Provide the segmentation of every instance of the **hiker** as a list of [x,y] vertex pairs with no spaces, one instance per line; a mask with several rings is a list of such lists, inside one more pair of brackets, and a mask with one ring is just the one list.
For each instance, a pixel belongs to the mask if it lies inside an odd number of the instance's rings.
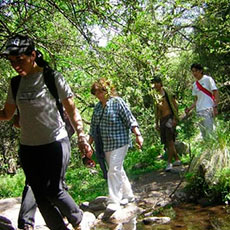
[[130,132],[132,131],[136,137],[136,142],[139,148],[142,148],[143,140],[137,122],[130,110],[127,106],[122,98],[118,97],[113,86],[108,79],[100,78],[91,86],[91,92],[99,101],[95,106],[91,121],[89,144],[92,144],[100,135],[102,147],[104,153],[106,162],[108,166],[108,180],[109,199],[106,211],[115,211],[120,209],[120,204],[124,204],[129,202],[133,202],[135,198],[129,181],[123,168],[123,164],[130,142]]
[[[83,125],[81,117],[74,104],[72,91],[61,74],[51,69],[39,51],[35,50],[35,46],[33,40],[27,36],[21,35],[16,35],[9,39],[6,45],[6,49],[1,55],[9,60],[13,68],[19,75],[11,80],[6,101],[3,110],[0,110],[0,120],[10,120],[18,108],[20,118],[19,123],[21,129],[19,153],[20,161],[26,177],[26,180],[31,187],[39,209],[49,229],[54,230],[68,230],[68,229],[62,217],[66,217],[68,221],[72,225],[74,229],[77,229],[82,219],[83,213],[63,186],[63,182],[69,161],[70,153],[70,147],[69,138],[61,112],[62,104],[67,113],[72,125],[78,136],[78,145],[81,153],[91,157],[92,151],[90,146],[83,131]],[[53,95],[49,87],[45,81],[45,76],[50,78],[50,80],[54,79],[55,84],[53,84],[60,99],[61,104]],[[15,79],[20,79],[15,100],[14,98],[15,88]],[[48,76],[46,75],[54,72],[54,76]],[[34,229],[27,226],[23,229]]]
[[215,82],[212,77],[203,74],[203,66],[197,63],[195,63],[191,65],[191,70],[193,75],[196,79],[196,81],[193,85],[192,94],[195,98],[194,103],[188,108],[186,108],[185,113],[189,115],[190,111],[196,107],[196,112],[197,116],[201,118],[200,123],[199,121],[199,126],[203,139],[205,139],[214,129],[214,118],[218,113],[217,107],[219,102],[219,99],[218,90],[216,86]]
[[[176,130],[176,126],[179,119],[178,116],[178,107],[175,98],[175,96],[170,93],[163,85],[162,81],[160,77],[156,76],[151,80],[152,86],[157,92],[155,96],[156,99],[155,104],[156,127],[156,129],[160,132],[161,142],[167,151],[168,158],[167,161],[168,161],[167,165],[165,169],[167,172],[173,169],[173,166],[177,166],[181,165],[181,162],[178,156],[175,146]],[[173,158],[175,159],[174,163],[172,163]]]
[[[34,195],[31,188],[27,182],[28,181],[25,181],[25,185],[23,190],[22,197],[21,206],[19,211],[18,220],[18,228],[21,229],[32,230],[34,229],[35,221],[35,215],[37,207],[36,201],[34,197]],[[95,162],[91,159],[85,156],[83,158],[83,162],[86,167],[95,167]],[[19,121],[19,114],[15,114],[13,118],[13,126],[16,128],[20,128]],[[68,192],[68,187],[65,182],[65,180],[63,180],[63,188],[67,190]],[[72,133],[72,130],[69,132]]]

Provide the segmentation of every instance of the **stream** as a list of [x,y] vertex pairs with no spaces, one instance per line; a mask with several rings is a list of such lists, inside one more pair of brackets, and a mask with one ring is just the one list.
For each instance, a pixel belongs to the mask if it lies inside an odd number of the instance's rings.
[[140,217],[134,218],[127,223],[123,223],[116,225],[112,225],[104,224],[94,227],[93,230],[230,230],[230,207],[221,205],[215,206],[202,207],[202,206],[195,204],[185,204],[174,207],[166,208],[162,210],[163,211],[155,216],[167,216],[171,218],[171,220],[168,224],[148,225],[144,225]]

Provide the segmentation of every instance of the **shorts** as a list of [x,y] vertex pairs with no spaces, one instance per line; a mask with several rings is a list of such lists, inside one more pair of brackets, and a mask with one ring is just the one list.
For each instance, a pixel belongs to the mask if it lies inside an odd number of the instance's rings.
[[167,145],[170,141],[174,141],[175,143],[176,135],[176,130],[174,126],[173,125],[173,117],[171,114],[167,116],[162,118],[160,121],[160,131],[161,143],[165,145]]

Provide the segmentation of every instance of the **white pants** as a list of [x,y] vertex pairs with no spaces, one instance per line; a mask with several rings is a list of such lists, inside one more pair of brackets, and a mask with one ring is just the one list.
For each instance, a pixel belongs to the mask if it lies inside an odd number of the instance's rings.
[[130,182],[129,181],[124,170],[123,165],[124,159],[128,150],[128,145],[126,145],[122,147],[109,152],[105,152],[106,161],[108,165],[109,170],[108,171],[108,179],[109,199],[109,203],[115,203],[119,204],[121,200],[125,198],[129,198],[134,196],[133,193]]
[[199,127],[203,138],[206,138],[215,128],[214,124],[213,109],[211,108],[209,109],[208,109],[200,111],[197,112],[197,116],[201,118],[201,120],[199,124]]

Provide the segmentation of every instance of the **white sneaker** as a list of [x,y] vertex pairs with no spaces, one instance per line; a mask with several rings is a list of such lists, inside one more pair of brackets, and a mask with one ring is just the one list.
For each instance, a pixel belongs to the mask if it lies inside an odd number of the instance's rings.
[[129,196],[131,197],[123,198],[120,202],[120,204],[123,205],[128,205],[126,204],[131,203],[135,202],[136,198],[133,196]]
[[170,171],[174,168],[173,167],[172,163],[169,163],[165,169],[166,172]]
[[182,164],[180,160],[176,160],[173,164],[173,166],[180,166]]
[[128,198],[125,198],[120,201],[120,205],[127,205],[129,202]]
[[127,205],[128,203],[132,203],[136,201],[134,200],[136,200],[134,196],[131,197],[123,198],[120,202],[121,205]]
[[107,210],[114,211],[114,212],[120,209],[120,207],[121,209],[120,204],[116,203],[112,203],[108,204],[108,205],[106,209]]

